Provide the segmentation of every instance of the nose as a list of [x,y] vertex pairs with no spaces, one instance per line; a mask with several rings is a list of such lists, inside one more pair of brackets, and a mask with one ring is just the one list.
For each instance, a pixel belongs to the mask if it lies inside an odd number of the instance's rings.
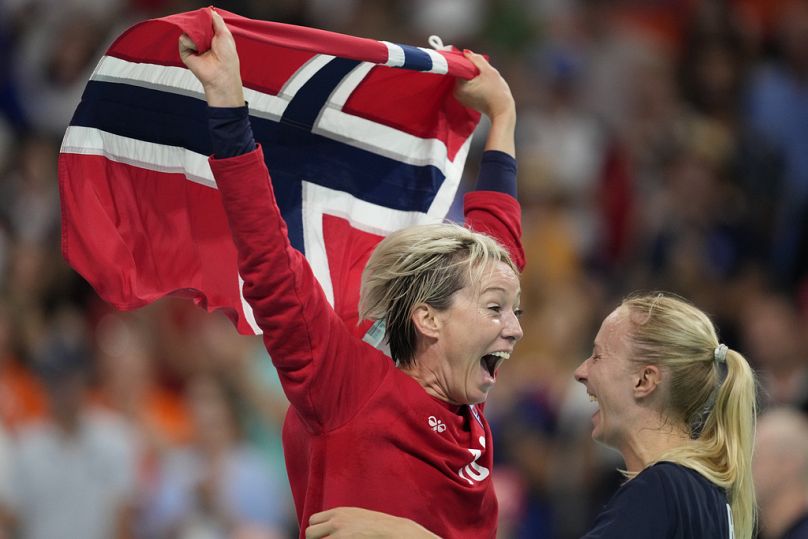
[[523,331],[520,322],[518,318],[514,313],[509,318],[508,322],[503,329],[503,335],[506,339],[510,340],[515,343],[520,340],[523,336]]
[[574,377],[576,381],[583,384],[587,381],[588,373],[588,359],[579,365],[577,369],[574,372]]

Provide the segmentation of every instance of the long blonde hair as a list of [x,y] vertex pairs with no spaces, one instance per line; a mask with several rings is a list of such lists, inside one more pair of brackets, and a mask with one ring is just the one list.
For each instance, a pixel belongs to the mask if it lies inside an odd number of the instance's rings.
[[659,293],[629,296],[622,305],[629,308],[631,324],[630,337],[634,362],[661,365],[670,375],[669,400],[666,412],[671,420],[683,422],[690,427],[692,443],[668,451],[658,459],[677,463],[695,470],[727,492],[733,516],[735,538],[748,539],[753,536],[756,518],[755,497],[751,469],[756,417],[756,384],[754,375],[748,363],[740,353],[720,345],[713,323],[705,313],[682,299]]

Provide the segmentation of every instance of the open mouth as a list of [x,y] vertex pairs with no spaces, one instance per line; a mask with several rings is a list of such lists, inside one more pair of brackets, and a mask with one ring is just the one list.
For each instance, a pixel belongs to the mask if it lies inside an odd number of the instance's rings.
[[503,352],[493,352],[482,357],[480,361],[483,368],[489,373],[492,378],[495,378],[496,372],[503,361],[510,357],[510,353],[502,351]]

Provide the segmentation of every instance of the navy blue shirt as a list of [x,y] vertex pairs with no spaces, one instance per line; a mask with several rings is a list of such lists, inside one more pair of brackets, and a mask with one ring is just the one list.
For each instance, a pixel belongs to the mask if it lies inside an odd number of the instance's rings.
[[792,524],[786,532],[782,535],[780,539],[808,539],[808,513],[802,515],[799,519]]
[[588,539],[626,538],[681,539],[705,538],[730,539],[730,519],[728,502],[724,490],[712,483],[696,471],[670,462],[660,462],[644,470],[621,487],[598,516],[592,528],[584,537]]

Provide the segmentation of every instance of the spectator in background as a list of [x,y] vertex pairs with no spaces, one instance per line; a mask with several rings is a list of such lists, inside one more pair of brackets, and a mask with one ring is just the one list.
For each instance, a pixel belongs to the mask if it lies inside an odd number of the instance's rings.
[[646,213],[643,248],[646,259],[643,263],[643,271],[635,276],[632,285],[652,289],[664,287],[677,291],[685,291],[701,305],[712,308],[722,300],[720,293],[714,298],[719,284],[732,277],[746,256],[746,231],[739,208],[739,197],[733,186],[724,177],[726,159],[721,155],[712,155],[703,148],[711,148],[716,154],[723,154],[721,133],[714,130],[715,124],[693,121],[683,125],[683,141],[671,144],[664,168],[663,181],[644,209]]
[[206,374],[198,374],[189,381],[186,394],[194,428],[194,435],[191,445],[166,454],[161,466],[160,483],[146,512],[147,532],[150,537],[184,539],[201,538],[220,539],[246,537],[257,539],[273,539],[283,537],[287,520],[284,478],[273,477],[259,452],[243,441],[241,427],[238,420],[235,396],[219,378]]
[[771,410],[763,414],[758,420],[753,470],[757,498],[760,508],[761,538],[766,539],[808,539],[808,420],[800,413],[792,409],[781,408]]
[[12,523],[12,518],[8,506],[8,502],[11,495],[12,486],[11,453],[12,448],[11,444],[11,440],[1,422],[0,424],[0,539],[6,539],[11,538],[10,531]]
[[[771,245],[772,269],[781,284],[791,287],[805,277],[808,266],[808,158],[808,56],[808,3],[804,0],[792,0],[785,5],[781,13],[779,41],[782,57],[777,61],[765,64],[757,70],[748,89],[746,108],[746,119],[751,129],[776,150],[781,157],[784,166],[781,186],[777,194],[778,202]],[[773,178],[757,178],[763,182],[771,182]]]
[[154,336],[145,331],[138,315],[114,313],[102,316],[95,328],[97,385],[94,389],[93,400],[95,404],[120,416],[132,433],[133,450],[136,457],[135,498],[135,525],[138,530],[142,520],[141,515],[159,487],[160,477],[160,462],[164,455],[179,445],[189,441],[191,429],[187,410],[181,394],[174,387],[164,387],[157,374],[157,361],[153,351]]
[[[103,49],[103,45],[116,17],[120,17],[121,0],[111,0],[107,2],[80,0],[67,2],[27,2],[38,23],[29,26],[23,34],[14,56],[14,76],[22,110],[30,126],[40,133],[56,136],[61,136],[79,102],[86,83]],[[27,14],[26,23],[33,19],[32,14]]]
[[745,308],[741,314],[742,342],[750,360],[759,370],[762,404],[766,406],[790,406],[808,410],[808,356],[798,311],[793,300],[782,293],[765,290],[749,295]]
[[97,362],[99,383],[97,398],[101,404],[122,415],[139,434],[145,450],[144,458],[151,459],[171,447],[189,442],[191,428],[187,410],[182,398],[174,388],[166,388],[160,382],[157,362],[151,337],[143,328],[137,316],[118,314],[109,314],[101,319],[96,329],[96,338],[98,346]]
[[13,486],[9,498],[9,505],[20,536],[29,539],[107,539],[131,535],[129,509],[133,493],[134,459],[130,432],[117,416],[90,409],[87,399],[88,369],[90,359],[83,323],[73,309],[60,309],[36,357],[36,367],[46,385],[50,415],[40,423],[29,426],[20,432],[13,462]]
[[40,418],[44,415],[46,406],[44,390],[41,383],[26,366],[22,360],[20,346],[17,338],[19,330],[15,330],[15,321],[12,317],[10,309],[0,295],[0,427],[8,429],[12,431],[25,424]]
[[58,147],[56,139],[34,135],[29,135],[22,138],[17,149],[16,165],[8,173],[4,181],[0,186],[0,213],[8,215],[11,227],[20,242],[28,244],[43,245],[50,239],[57,236],[59,227],[59,199],[57,177],[57,163]]
[[238,408],[239,424],[244,426],[244,438],[263,454],[266,463],[274,476],[284,485],[287,501],[291,503],[291,493],[288,486],[280,433],[289,404],[281,386],[278,374],[258,336],[251,338],[237,333],[230,320],[223,316],[204,316],[194,331],[200,350],[195,359],[197,364],[204,364],[238,394]]

